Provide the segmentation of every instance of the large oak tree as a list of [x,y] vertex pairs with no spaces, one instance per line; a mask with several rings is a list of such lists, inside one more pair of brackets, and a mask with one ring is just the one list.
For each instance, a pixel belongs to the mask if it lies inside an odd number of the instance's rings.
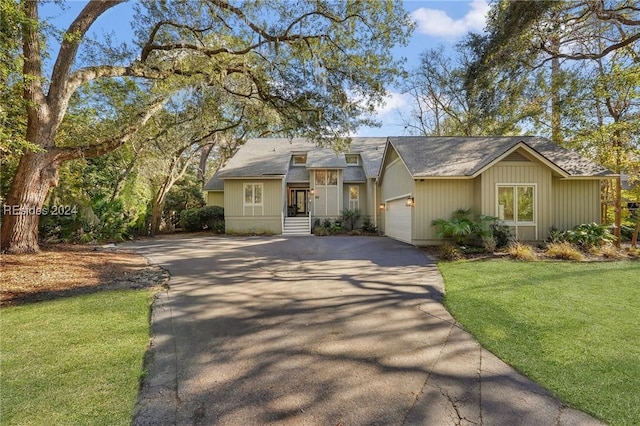
[[[42,45],[44,23],[39,18],[37,1],[22,0],[19,23],[23,64],[19,79],[24,88],[23,98],[26,118],[25,142],[32,149],[23,151],[4,204],[13,214],[5,214],[2,221],[1,244],[3,250],[15,253],[38,251],[38,209],[42,207],[50,188],[57,185],[60,164],[74,159],[100,156],[122,146],[144,128],[153,116],[164,110],[165,102],[181,97],[180,89],[200,85],[217,87],[231,97],[261,103],[276,113],[278,126],[290,134],[302,133],[319,141],[335,140],[352,132],[360,125],[371,123],[368,116],[385,96],[384,86],[398,75],[398,64],[390,56],[390,47],[406,41],[411,25],[400,3],[392,1],[248,1],[228,2],[224,0],[146,1],[136,4],[138,11],[136,18],[137,53],[112,60],[96,60],[100,55],[88,55],[80,60],[79,53],[90,29],[99,17],[123,1],[89,1],[62,35],[50,72],[45,75],[44,59],[47,54]],[[72,96],[80,89],[103,79],[126,79],[151,83],[140,83],[148,92],[146,99],[119,129],[95,139],[61,143],[56,137],[66,115]]]

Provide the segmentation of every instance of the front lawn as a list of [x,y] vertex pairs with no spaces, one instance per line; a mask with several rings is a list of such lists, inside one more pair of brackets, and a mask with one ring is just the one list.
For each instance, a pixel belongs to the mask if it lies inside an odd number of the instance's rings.
[[123,290],[103,292],[5,308],[0,311],[0,350],[2,373],[0,380],[0,424],[5,425],[49,425],[53,424],[78,425],[127,425],[131,423],[132,412],[137,395],[144,354],[149,337],[149,310],[152,294],[150,290]]
[[440,262],[439,267],[445,280],[446,292],[445,304],[452,314],[483,346],[514,367],[555,394],[570,405],[589,413],[613,425],[639,425],[640,419],[640,261],[575,263],[567,262],[523,262],[507,260],[487,260],[483,261]]

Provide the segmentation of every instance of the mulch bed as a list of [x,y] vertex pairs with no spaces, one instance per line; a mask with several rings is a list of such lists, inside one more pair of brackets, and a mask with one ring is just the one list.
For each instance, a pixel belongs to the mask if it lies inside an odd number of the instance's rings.
[[16,305],[113,289],[152,287],[162,285],[168,280],[168,273],[159,267],[149,265],[145,258],[137,254],[108,247],[62,244],[41,247],[42,251],[36,254],[15,255],[5,254],[0,255],[0,306]]

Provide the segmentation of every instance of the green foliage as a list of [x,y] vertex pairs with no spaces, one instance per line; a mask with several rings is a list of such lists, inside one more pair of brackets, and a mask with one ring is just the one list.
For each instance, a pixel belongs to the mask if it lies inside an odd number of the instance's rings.
[[616,239],[607,225],[594,223],[582,224],[561,233],[556,230],[550,235],[551,242],[561,242],[565,241],[576,245],[586,250],[590,248],[613,243]]
[[313,234],[316,236],[326,236],[330,235],[329,228],[327,228],[323,226],[314,226],[313,230]]
[[363,220],[363,224],[361,225],[361,229],[363,233],[371,233],[369,234],[377,233],[378,231],[377,227],[372,223],[370,217],[366,216]]
[[224,223],[224,208],[217,206],[204,206],[206,207],[187,209],[182,211],[180,215],[180,224],[183,229],[190,232],[195,232],[205,230],[210,230],[217,233],[224,233],[225,228]]
[[452,214],[450,220],[442,219],[436,219],[432,221],[432,226],[435,226],[439,229],[437,234],[439,238],[452,238],[457,245],[463,245],[470,237],[481,237],[489,235],[488,231],[485,225],[488,218],[483,216],[476,221],[472,218],[473,216],[471,209],[457,209]]
[[358,221],[362,218],[362,214],[360,210],[356,208],[357,209],[345,209],[341,211],[342,216],[342,220],[348,224],[350,232],[354,230],[356,226]]
[[512,242],[514,238],[513,234],[508,226],[501,222],[496,218],[491,218],[489,224],[490,233],[491,237],[495,240],[495,244],[496,248],[503,248],[508,246]]

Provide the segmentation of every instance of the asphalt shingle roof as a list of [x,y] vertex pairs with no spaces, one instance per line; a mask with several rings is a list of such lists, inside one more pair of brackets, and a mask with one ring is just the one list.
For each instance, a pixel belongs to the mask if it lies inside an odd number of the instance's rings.
[[[307,153],[307,168],[353,168],[347,166],[343,153],[336,154],[332,148],[319,148],[308,139],[304,138],[261,138],[249,140],[242,146],[238,150],[225,166],[218,171],[217,175],[219,179],[249,177],[287,176],[290,168],[290,160],[293,153]],[[353,137],[348,152],[360,154],[363,161],[362,168],[366,177],[371,178],[377,176],[387,138],[367,138]],[[287,177],[287,181],[308,181],[308,170],[306,180],[299,180],[298,171],[293,171],[291,176]],[[297,166],[290,169],[298,169]]]
[[544,138],[536,137],[390,137],[389,141],[402,158],[410,172],[415,177],[472,176],[522,142],[571,176],[602,176],[613,174],[609,170],[586,159],[574,152],[566,149]]
[[214,191],[223,191],[224,189],[224,182],[223,180],[219,178],[218,174],[217,173],[204,185],[203,190]]

